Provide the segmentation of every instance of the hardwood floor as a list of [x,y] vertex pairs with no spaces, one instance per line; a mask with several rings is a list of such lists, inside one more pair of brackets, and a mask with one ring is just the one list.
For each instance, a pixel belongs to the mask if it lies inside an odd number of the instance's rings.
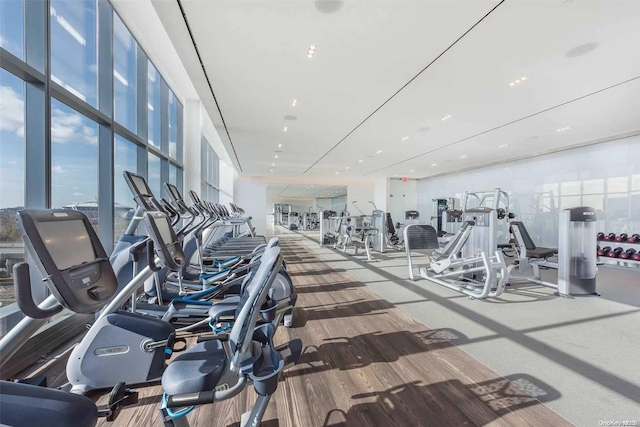
[[[308,242],[296,235],[287,235],[279,239],[299,296],[292,328],[278,328],[278,344],[298,337],[304,342],[304,352],[299,364],[284,373],[264,418],[264,426],[298,427],[329,426],[504,426],[510,425],[562,426],[571,424],[519,388],[525,388],[543,401],[555,398],[553,388],[525,375],[504,379],[453,345],[443,337],[414,320],[345,273],[331,269],[307,248]],[[191,426],[231,426],[238,422],[242,413],[249,410],[255,399],[254,389],[250,386],[240,396],[228,401],[196,408],[188,417]],[[139,405],[122,410],[114,424],[100,420],[100,425],[129,426],[161,425],[157,409],[162,389],[157,385],[139,389]]]

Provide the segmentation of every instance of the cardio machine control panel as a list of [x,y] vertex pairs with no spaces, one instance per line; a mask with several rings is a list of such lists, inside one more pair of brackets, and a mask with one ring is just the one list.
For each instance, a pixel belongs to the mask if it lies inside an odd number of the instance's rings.
[[144,213],[144,221],[150,236],[154,243],[155,254],[158,256],[163,264],[172,271],[179,271],[183,266],[185,262],[185,257],[180,240],[176,235],[171,225],[169,217],[164,213],[156,211],[153,211]]
[[51,292],[63,306],[77,313],[92,313],[97,311],[113,297],[117,290],[117,281],[107,255],[89,221],[83,213],[72,210],[60,209],[56,210],[25,210],[18,212],[17,218],[27,249],[35,260]]

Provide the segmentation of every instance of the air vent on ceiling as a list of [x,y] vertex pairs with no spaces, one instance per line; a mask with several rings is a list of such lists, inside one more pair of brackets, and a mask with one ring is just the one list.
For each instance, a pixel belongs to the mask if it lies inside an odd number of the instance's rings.
[[566,52],[565,56],[571,58],[578,57],[589,53],[595,50],[599,45],[598,43],[592,42],[591,43],[587,43],[576,47]]
[[323,13],[333,13],[337,11],[341,8],[343,4],[343,0],[315,0],[315,6],[317,10]]
[[284,118],[284,120],[291,120],[289,121],[297,120],[297,116],[291,115],[285,115]]

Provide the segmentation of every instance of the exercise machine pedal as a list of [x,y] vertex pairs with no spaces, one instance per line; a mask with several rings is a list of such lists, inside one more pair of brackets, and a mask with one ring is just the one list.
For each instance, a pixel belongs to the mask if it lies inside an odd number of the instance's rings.
[[98,408],[98,417],[106,417],[106,421],[110,422],[115,420],[116,416],[123,407],[134,405],[138,403],[138,393],[131,390],[132,389],[127,388],[125,382],[120,382],[114,386],[110,393],[107,405]]

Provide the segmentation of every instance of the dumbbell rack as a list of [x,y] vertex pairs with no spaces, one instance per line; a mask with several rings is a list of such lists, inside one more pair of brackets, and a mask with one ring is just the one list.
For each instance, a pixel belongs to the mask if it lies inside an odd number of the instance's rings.
[[[598,263],[600,264],[619,266],[629,268],[633,268],[640,269],[640,261],[630,259],[612,258],[605,256],[598,256]],[[598,244],[601,248],[605,246],[609,246],[613,249],[617,247],[622,247],[624,250],[632,248],[640,252],[640,242],[628,243],[630,242],[620,242],[613,240],[608,241],[606,240],[598,240]]]

